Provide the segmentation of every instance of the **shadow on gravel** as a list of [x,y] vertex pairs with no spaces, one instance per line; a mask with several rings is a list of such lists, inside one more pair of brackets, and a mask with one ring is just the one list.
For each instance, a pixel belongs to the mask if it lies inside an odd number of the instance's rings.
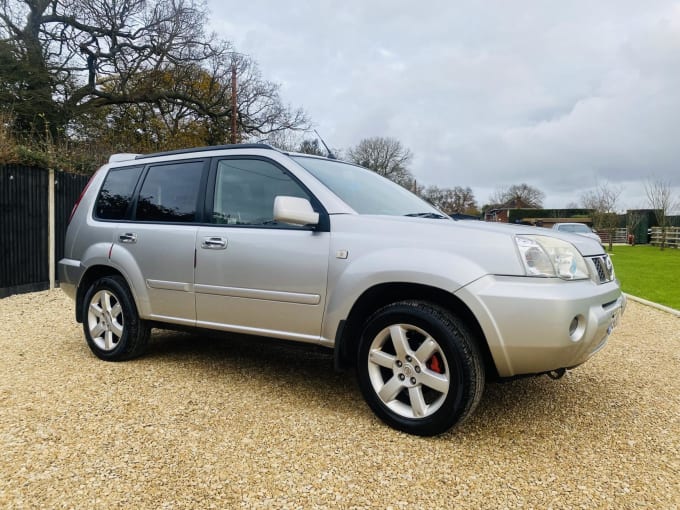
[[333,351],[314,345],[269,338],[216,332],[176,332],[154,329],[147,353],[139,362],[158,364],[175,364],[182,367],[191,366],[192,373],[221,380],[230,380],[236,376],[241,381],[249,381],[262,388],[269,388],[279,396],[285,393],[287,397],[309,402],[314,401],[310,405],[326,404],[335,406],[342,412],[345,408],[363,408],[362,399],[353,372],[337,373],[334,369]]
[[[249,381],[305,403],[304,406],[332,406],[339,412],[353,414],[360,413],[372,416],[363,402],[353,371],[338,374],[334,371],[332,351],[321,347],[269,338],[213,332],[178,332],[154,330],[148,352],[139,362],[176,364],[183,367],[190,365],[193,372],[220,379],[232,377],[234,373],[245,374]],[[578,369],[555,382],[544,376],[501,382],[488,382],[478,408],[468,421],[452,433],[469,429],[522,430],[528,432],[545,428],[546,424],[554,423],[566,426],[582,420],[584,411],[573,406],[573,401],[586,400],[594,393],[601,395],[616,392],[605,378],[596,378]]]
[[333,371],[333,351],[318,346],[270,338],[214,332],[176,332],[160,330],[153,330],[149,348],[143,359],[174,360],[188,359],[197,361],[201,359],[228,364],[236,361],[254,365],[266,364],[268,369],[277,370],[301,369],[323,374]]

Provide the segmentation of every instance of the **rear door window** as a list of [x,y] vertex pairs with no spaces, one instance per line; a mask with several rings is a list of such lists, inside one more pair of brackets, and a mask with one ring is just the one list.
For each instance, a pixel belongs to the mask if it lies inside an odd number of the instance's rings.
[[100,219],[115,220],[120,220],[125,219],[127,210],[130,204],[134,190],[142,170],[143,166],[136,166],[134,167],[112,168],[107,175],[101,188],[95,206],[95,217]]
[[168,222],[195,222],[202,174],[205,165],[203,161],[192,161],[150,166],[140,192],[137,204],[135,219],[139,221]]

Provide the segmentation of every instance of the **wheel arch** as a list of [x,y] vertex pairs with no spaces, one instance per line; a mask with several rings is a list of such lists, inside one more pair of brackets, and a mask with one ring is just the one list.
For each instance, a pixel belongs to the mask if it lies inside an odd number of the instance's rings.
[[[83,312],[82,307],[85,296],[92,283],[103,277],[110,276],[119,276],[124,279],[131,293],[134,297],[130,283],[121,272],[111,266],[101,265],[96,265],[87,269],[79,283],[76,294],[76,304],[75,309],[77,322],[82,323],[83,321]],[[135,306],[139,309],[135,299]]]
[[362,326],[371,314],[384,306],[395,302],[414,299],[424,301],[439,306],[456,315],[463,321],[470,330],[474,337],[482,354],[487,376],[495,379],[498,375],[492,355],[481,327],[473,313],[459,298],[448,292],[438,288],[420,284],[394,282],[378,284],[364,291],[354,304],[345,320],[341,322],[336,335],[334,348],[336,369],[341,370],[355,366]]

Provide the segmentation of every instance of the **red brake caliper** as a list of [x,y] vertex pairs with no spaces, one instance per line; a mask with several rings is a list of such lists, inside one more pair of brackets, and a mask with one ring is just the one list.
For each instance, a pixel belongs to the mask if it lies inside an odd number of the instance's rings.
[[434,354],[426,364],[427,367],[434,372],[439,373],[443,373],[443,368],[442,363],[438,354]]

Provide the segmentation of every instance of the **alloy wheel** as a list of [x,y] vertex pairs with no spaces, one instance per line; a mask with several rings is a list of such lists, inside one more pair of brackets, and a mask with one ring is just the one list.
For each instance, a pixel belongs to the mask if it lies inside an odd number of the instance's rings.
[[395,324],[381,330],[372,341],[367,362],[369,378],[375,392],[384,405],[401,417],[415,419],[424,418],[433,414],[441,407],[449,391],[450,385],[449,365],[439,343],[425,331],[415,326],[407,324]]
[[116,348],[124,332],[124,320],[121,303],[115,294],[107,289],[102,289],[95,293],[91,298],[88,309],[88,327],[92,340],[98,348],[104,351],[111,351]]

